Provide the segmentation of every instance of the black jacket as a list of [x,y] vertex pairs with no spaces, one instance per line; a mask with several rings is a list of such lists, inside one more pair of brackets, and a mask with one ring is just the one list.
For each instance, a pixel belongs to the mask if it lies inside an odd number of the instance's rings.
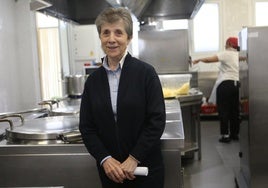
[[160,138],[164,130],[165,124],[165,106],[160,82],[157,74],[152,66],[141,61],[127,54],[121,73],[118,91],[117,106],[117,120],[115,122],[111,104],[109,85],[107,74],[105,68],[101,67],[91,74],[86,81],[81,103],[80,116],[80,123],[79,127],[83,138],[84,143],[90,154],[96,159],[98,163],[105,157],[109,155],[122,162],[131,154],[144,165],[149,166],[153,166],[162,161],[160,143]]

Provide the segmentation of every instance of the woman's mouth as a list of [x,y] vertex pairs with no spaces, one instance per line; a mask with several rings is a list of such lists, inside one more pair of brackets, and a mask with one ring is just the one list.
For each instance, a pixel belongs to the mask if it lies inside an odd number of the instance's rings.
[[117,48],[117,46],[108,46],[107,48],[112,50]]

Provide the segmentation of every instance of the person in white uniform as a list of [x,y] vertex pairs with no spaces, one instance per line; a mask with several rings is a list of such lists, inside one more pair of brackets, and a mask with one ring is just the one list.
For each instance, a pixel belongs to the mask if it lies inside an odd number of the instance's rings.
[[210,101],[213,101],[213,97],[215,97],[219,116],[220,124],[220,128],[221,138],[218,140],[221,142],[228,143],[232,140],[238,140],[239,128],[239,68],[238,39],[235,37],[229,37],[226,41],[225,51],[221,52],[216,55],[195,60],[191,63],[196,64],[200,62],[209,63],[215,63],[220,62],[219,72],[218,77],[214,86],[211,97]]

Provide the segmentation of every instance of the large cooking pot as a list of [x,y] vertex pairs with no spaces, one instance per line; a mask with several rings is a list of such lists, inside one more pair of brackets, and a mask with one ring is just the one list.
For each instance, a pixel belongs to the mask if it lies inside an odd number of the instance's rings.
[[88,76],[89,75],[70,75],[65,77],[66,79],[66,88],[67,92],[66,92],[69,97],[78,98],[76,97],[81,97],[81,96],[83,92],[85,82]]
[[[51,116],[60,116],[71,115],[75,115],[79,114],[80,110],[80,108],[81,98],[71,98],[68,97],[59,99],[51,100],[47,100],[39,102],[38,104],[44,106],[44,105],[48,105],[49,107],[48,111],[49,111],[48,115]],[[56,108],[52,108],[55,107],[55,103],[56,104]]]
[[6,129],[5,135],[8,143],[23,144],[43,144],[62,143],[66,143],[69,137],[74,138],[70,141],[81,141],[81,136],[79,130],[79,116],[58,116],[41,118],[30,120],[24,120],[22,116],[16,113],[13,117],[17,116],[22,120],[14,122],[7,117],[0,120],[0,122],[8,122],[10,125],[10,127]]

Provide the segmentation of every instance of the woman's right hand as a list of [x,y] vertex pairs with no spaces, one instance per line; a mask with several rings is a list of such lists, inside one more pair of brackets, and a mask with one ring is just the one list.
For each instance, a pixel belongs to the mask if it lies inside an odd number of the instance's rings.
[[103,165],[102,165],[106,174],[108,178],[117,183],[123,183],[124,179],[126,179],[126,177],[123,171],[120,166],[121,164],[120,162],[115,159],[111,157],[107,159],[103,162]]

